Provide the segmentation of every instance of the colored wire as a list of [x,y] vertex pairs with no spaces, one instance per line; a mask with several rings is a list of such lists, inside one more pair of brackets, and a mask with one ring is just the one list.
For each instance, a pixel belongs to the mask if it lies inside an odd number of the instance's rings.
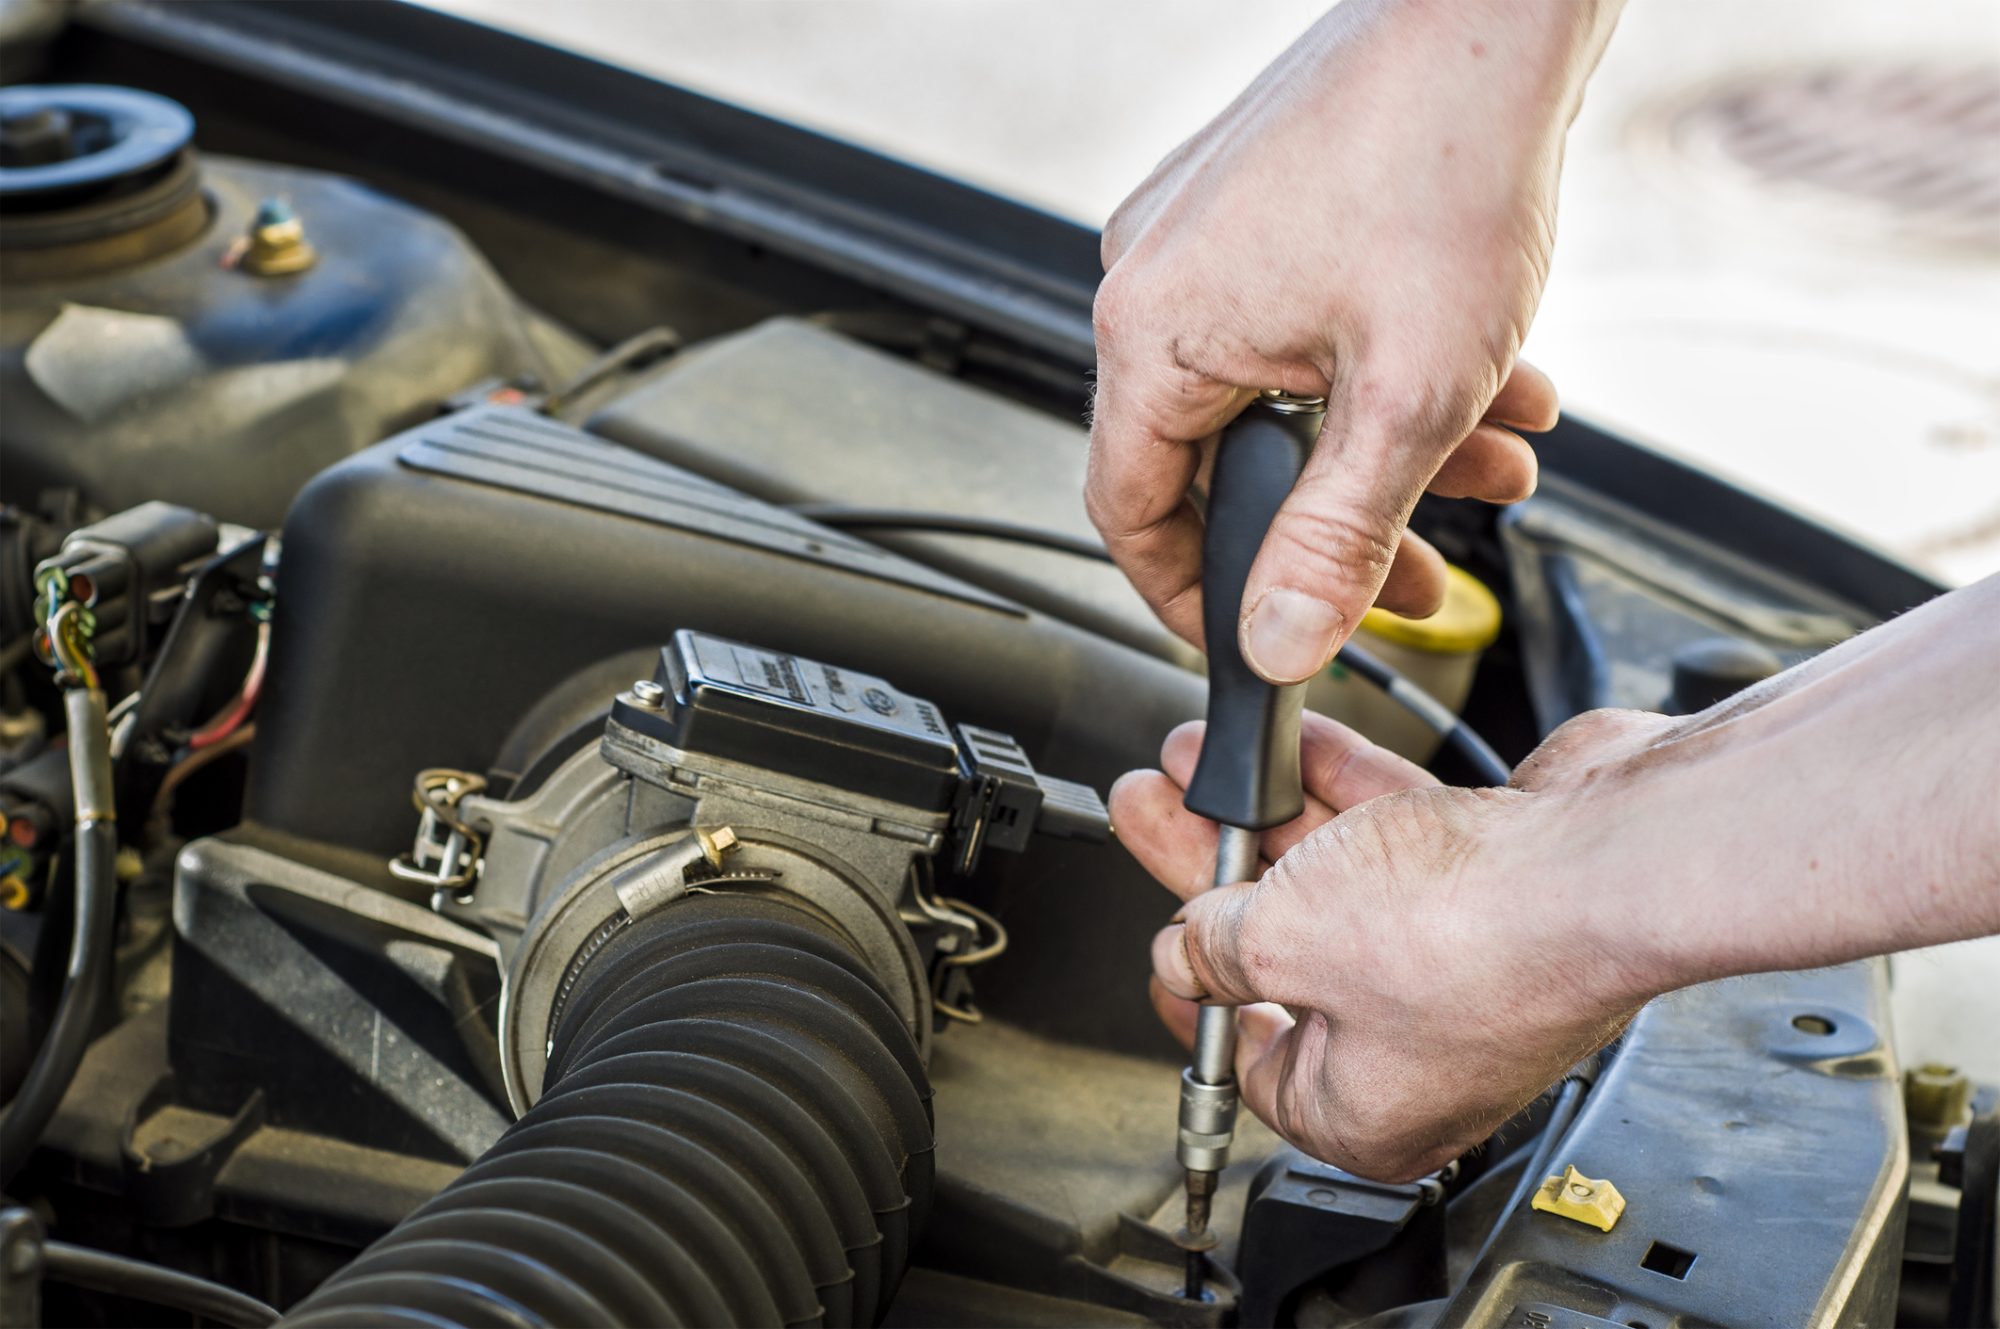
[[220,742],[241,727],[254,709],[260,696],[267,670],[271,628],[267,621],[259,624],[253,657],[238,693],[219,713],[190,737],[188,747],[195,752]]
[[89,656],[89,646],[84,628],[86,609],[72,600],[54,605],[45,625],[45,634],[53,661],[65,678],[76,679],[85,689],[98,690],[98,676]]

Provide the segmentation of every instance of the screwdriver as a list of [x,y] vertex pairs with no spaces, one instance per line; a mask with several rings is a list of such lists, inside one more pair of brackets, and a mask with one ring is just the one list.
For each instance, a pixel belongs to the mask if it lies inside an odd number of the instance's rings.
[[[1303,684],[1280,687],[1261,680],[1241,657],[1238,627],[1247,577],[1276,513],[1300,475],[1325,417],[1325,399],[1265,390],[1222,432],[1209,484],[1203,555],[1204,630],[1209,660],[1206,736],[1183,806],[1219,825],[1214,886],[1256,879],[1262,831],[1293,819],[1304,809],[1299,766]],[[1239,1097],[1234,1072],[1236,1031],[1234,1007],[1208,1002],[1199,1011],[1192,1061],[1181,1077],[1177,1155],[1186,1177],[1186,1223],[1174,1238],[1186,1255],[1185,1297],[1202,1301],[1209,1253],[1217,1244],[1210,1213],[1219,1174],[1228,1161]]]

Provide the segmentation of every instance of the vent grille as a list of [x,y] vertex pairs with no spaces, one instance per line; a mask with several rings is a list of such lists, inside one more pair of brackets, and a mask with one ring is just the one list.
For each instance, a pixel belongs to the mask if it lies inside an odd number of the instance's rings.
[[2000,65],[1912,66],[1825,66],[1732,81],[1709,89],[1674,113],[1668,128],[1676,151],[1696,164],[1725,171],[1767,193],[1845,211],[1912,239],[2000,251]]

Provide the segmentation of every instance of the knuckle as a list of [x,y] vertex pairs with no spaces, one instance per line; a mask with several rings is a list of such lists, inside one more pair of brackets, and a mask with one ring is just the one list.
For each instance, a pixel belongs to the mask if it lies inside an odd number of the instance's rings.
[[1289,564],[1302,565],[1322,581],[1344,592],[1370,593],[1382,583],[1393,563],[1402,525],[1400,516],[1344,504],[1303,501],[1292,503],[1270,533],[1280,559]]
[[1198,575],[1184,577],[1177,585],[1171,586],[1162,591],[1155,589],[1151,580],[1147,581],[1147,588],[1157,594],[1157,612],[1167,623],[1176,625],[1184,623],[1191,625],[1194,631],[1199,633],[1202,601],[1201,586]]
[[1672,718],[1629,709],[1603,708],[1583,713],[1562,724],[1517,767],[1514,786],[1530,790],[1548,787],[1553,782],[1586,783],[1600,774],[1604,768],[1630,755],[1678,723]]
[[1130,264],[1119,262],[1110,267],[1100,282],[1093,300],[1092,315],[1093,330],[1101,360],[1106,344],[1115,344],[1121,331],[1130,319],[1134,296]]
[[1191,965],[1207,990],[1218,995],[1236,996],[1257,991],[1250,981],[1241,944],[1241,891],[1222,891],[1198,897],[1185,912],[1185,944]]
[[1212,993],[1237,991],[1232,965],[1225,958],[1226,943],[1213,922],[1213,911],[1199,908],[1200,898],[1185,911],[1182,945],[1190,969],[1203,990]]
[[1475,356],[1475,362],[1487,365],[1483,373],[1452,372],[1449,362],[1461,358],[1444,353],[1423,353],[1388,371],[1374,374],[1357,383],[1353,391],[1358,411],[1391,446],[1415,446],[1442,456],[1470,432],[1497,390],[1496,371],[1486,356]]

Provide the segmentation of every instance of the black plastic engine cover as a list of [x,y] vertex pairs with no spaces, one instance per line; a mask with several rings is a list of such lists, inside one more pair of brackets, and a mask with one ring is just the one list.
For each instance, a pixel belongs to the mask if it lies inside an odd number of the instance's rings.
[[[961,721],[1012,733],[1040,771],[1103,788],[1125,770],[1154,763],[1165,731],[1202,711],[1202,680],[1158,659],[1053,620],[846,534],[832,531],[703,478],[521,409],[482,407],[423,425],[324,472],[299,497],[286,523],[269,671],[248,795],[249,818],[273,830],[385,856],[407,847],[415,825],[409,795],[413,774],[430,765],[486,770],[517,720],[550,689],[596,660],[658,643],[682,628],[745,640],[880,676]],[[1013,988],[1015,1017],[1048,1031],[1097,1042],[1164,1041],[1136,981],[1105,992],[1101,964],[1107,952],[1141,956],[1169,901],[1126,854],[1112,846],[1044,847],[996,872],[996,891],[1022,954],[1046,938],[1034,976],[1011,976],[1010,955],[991,967],[981,992],[996,999]]]

